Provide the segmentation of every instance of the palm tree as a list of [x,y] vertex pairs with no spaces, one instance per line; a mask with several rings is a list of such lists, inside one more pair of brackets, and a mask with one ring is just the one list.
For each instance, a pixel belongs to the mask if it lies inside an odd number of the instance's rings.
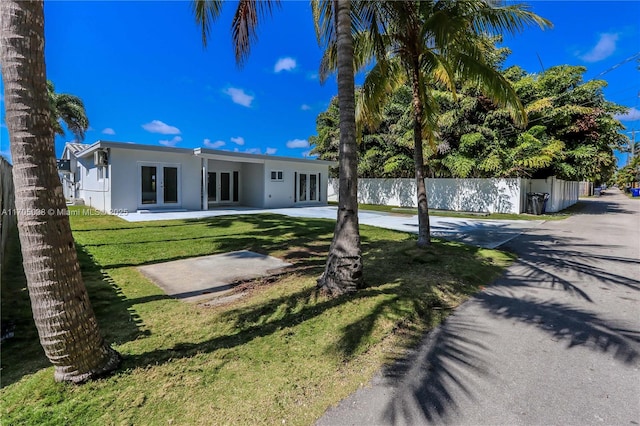
[[[387,1],[381,11],[385,14],[384,19],[379,19],[383,27],[378,35],[370,31],[358,34],[356,44],[363,50],[356,54],[359,64],[367,64],[367,58],[376,57],[376,64],[368,74],[364,84],[358,110],[358,119],[375,128],[381,116],[382,106],[398,86],[408,82],[412,90],[415,175],[417,190],[419,229],[417,246],[424,247],[430,244],[430,232],[424,168],[424,151],[423,140],[433,141],[437,118],[437,104],[431,94],[431,87],[436,83],[443,85],[455,92],[455,79],[456,75],[464,81],[477,83],[494,101],[509,109],[515,121],[520,124],[526,123],[526,114],[515,92],[507,80],[485,60],[487,33],[518,32],[531,23],[544,27],[551,24],[520,5],[503,7],[495,6],[496,2],[488,0],[455,1],[451,0],[431,0],[427,1]],[[331,69],[333,62],[331,53],[325,55],[326,67]]]
[[[351,0],[319,0],[313,2],[314,17],[318,36],[321,41],[335,41],[337,55],[338,83],[338,93],[340,108],[340,152],[339,156],[340,178],[339,204],[336,226],[324,273],[318,280],[318,288],[329,295],[336,295],[357,290],[363,283],[361,250],[358,221],[357,190],[357,159],[355,117],[355,90],[353,60],[352,15]],[[251,42],[257,38],[256,30],[259,19],[271,11],[277,2],[266,1],[240,0],[232,22],[232,33],[235,50],[236,62],[241,66],[248,56]],[[203,44],[206,46],[212,22],[219,17],[222,7],[222,0],[194,0],[192,4],[197,24],[201,27]]]
[[47,80],[47,89],[51,113],[51,120],[54,133],[61,136],[66,135],[60,122],[64,122],[66,126],[74,135],[79,143],[84,140],[86,131],[89,127],[89,123],[83,101],[78,97],[73,95],[56,93],[54,85],[50,80]]
[[3,0],[0,4],[0,20],[2,24],[0,39],[0,55],[5,93],[6,121],[10,136],[19,236],[34,319],[45,354],[55,367],[54,377],[58,381],[83,382],[114,370],[120,362],[120,355],[105,343],[97,324],[82,278],[63,197],[54,154],[54,135],[50,118],[44,57],[44,14],[42,1]]
[[338,100],[340,117],[339,168],[339,195],[337,220],[325,270],[316,283],[321,291],[331,295],[336,295],[355,291],[363,285],[363,267],[358,218],[357,177],[357,155],[355,109],[354,48],[352,30],[351,2],[347,0],[339,0],[334,3],[327,1],[313,1],[314,17],[316,31],[319,41],[328,45],[335,44],[338,92]]

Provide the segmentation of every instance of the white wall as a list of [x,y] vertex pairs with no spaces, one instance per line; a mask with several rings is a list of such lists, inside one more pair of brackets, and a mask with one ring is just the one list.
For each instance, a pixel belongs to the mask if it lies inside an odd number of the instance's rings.
[[180,164],[179,175],[180,186],[179,190],[180,204],[172,207],[193,210],[201,210],[201,159],[188,153],[164,152],[119,148],[110,148],[109,162],[111,170],[112,198],[111,209],[126,209],[130,211],[138,211],[141,185],[138,166],[139,162],[147,162],[173,164]]
[[[547,204],[546,212],[556,212],[575,204],[578,199],[579,184],[575,182],[567,182],[554,178],[534,180],[516,178],[510,179],[425,179],[429,208],[456,211],[499,213],[513,213],[518,214],[526,211],[527,193],[532,192],[550,193],[550,198]],[[416,188],[414,179],[358,179],[358,198],[360,203],[408,207],[417,207]],[[338,201],[338,179],[329,179],[329,201]]]
[[[320,200],[313,202],[306,202],[303,204],[326,204],[327,200],[328,169],[327,165],[302,162],[298,163],[289,161],[281,161],[275,160],[265,160],[264,171],[265,193],[265,203],[264,207],[269,208],[290,207],[296,205],[294,196],[295,186],[295,173],[305,173],[316,174],[320,173],[321,177],[318,187],[320,191]],[[283,181],[271,181],[271,171],[283,171]]]
[[98,179],[98,167],[94,165],[93,157],[77,159],[77,172],[75,178],[78,183],[78,194],[79,198],[83,199],[85,204],[99,210],[106,211],[112,209],[111,199],[112,177],[111,165],[107,166],[104,179]]
[[240,200],[241,204],[245,206],[258,207],[263,207],[265,195],[264,168],[265,170],[264,164],[248,163],[242,163],[242,168],[240,174],[241,187]]

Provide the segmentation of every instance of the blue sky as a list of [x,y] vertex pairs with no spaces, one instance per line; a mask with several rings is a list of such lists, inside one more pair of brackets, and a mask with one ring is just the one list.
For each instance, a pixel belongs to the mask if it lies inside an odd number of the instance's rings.
[[[187,1],[106,2],[48,1],[45,5],[46,60],[48,78],[54,82],[56,91],[78,95],[84,100],[91,125],[84,142],[103,140],[193,148],[201,146],[235,151],[299,157],[309,154],[308,138],[315,133],[315,119],[337,92],[334,77],[321,86],[316,76],[321,52],[315,38],[308,1],[283,1],[280,9],[261,23],[258,39],[243,69],[236,66],[230,38],[230,22],[235,3],[229,2],[213,29],[207,50],[202,47],[200,34]],[[640,51],[640,1],[535,1],[528,3],[536,13],[552,21],[555,28],[543,31],[533,27],[504,42],[513,52],[506,65],[519,65],[531,73],[560,64],[587,66],[586,80],[599,76],[610,84],[605,91],[607,99],[632,108],[623,122],[629,129],[640,129],[640,76],[636,61],[620,64]],[[9,145],[2,104],[3,121],[0,130],[0,153],[7,156]],[[60,154],[65,142],[73,139],[72,134],[56,138],[56,154]]]

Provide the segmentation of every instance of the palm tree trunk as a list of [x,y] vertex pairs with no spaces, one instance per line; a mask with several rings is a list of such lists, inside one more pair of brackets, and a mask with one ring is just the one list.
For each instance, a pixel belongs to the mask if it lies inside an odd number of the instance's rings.
[[0,5],[0,17],[2,24],[0,48],[5,96],[6,120],[10,137],[19,234],[25,271],[34,319],[45,354],[55,366],[55,380],[79,383],[104,374],[116,368],[120,359],[119,354],[106,344],[100,333],[82,278],[64,201],[55,161],[53,131],[51,125],[47,92],[44,56],[44,14],[42,1],[1,0]]
[[425,180],[422,137],[423,129],[422,123],[423,113],[423,105],[420,90],[420,75],[419,61],[416,55],[412,60],[411,75],[413,100],[414,120],[414,151],[415,173],[417,192],[418,214],[418,239],[417,243],[418,247],[427,247],[430,243],[430,228]]
[[363,269],[358,218],[357,187],[357,156],[355,110],[355,87],[353,61],[354,50],[351,29],[350,0],[337,0],[335,4],[337,44],[338,92],[340,115],[339,178],[339,198],[337,220],[333,238],[324,272],[318,280],[318,286],[321,291],[333,295],[354,291],[363,286]]

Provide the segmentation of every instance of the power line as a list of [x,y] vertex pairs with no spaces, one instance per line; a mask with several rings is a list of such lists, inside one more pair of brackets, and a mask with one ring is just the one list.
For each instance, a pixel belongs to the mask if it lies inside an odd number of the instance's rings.
[[608,69],[595,76],[593,79],[595,79],[610,72],[631,61],[635,59],[640,58],[640,52],[638,52],[626,59],[614,65]]

